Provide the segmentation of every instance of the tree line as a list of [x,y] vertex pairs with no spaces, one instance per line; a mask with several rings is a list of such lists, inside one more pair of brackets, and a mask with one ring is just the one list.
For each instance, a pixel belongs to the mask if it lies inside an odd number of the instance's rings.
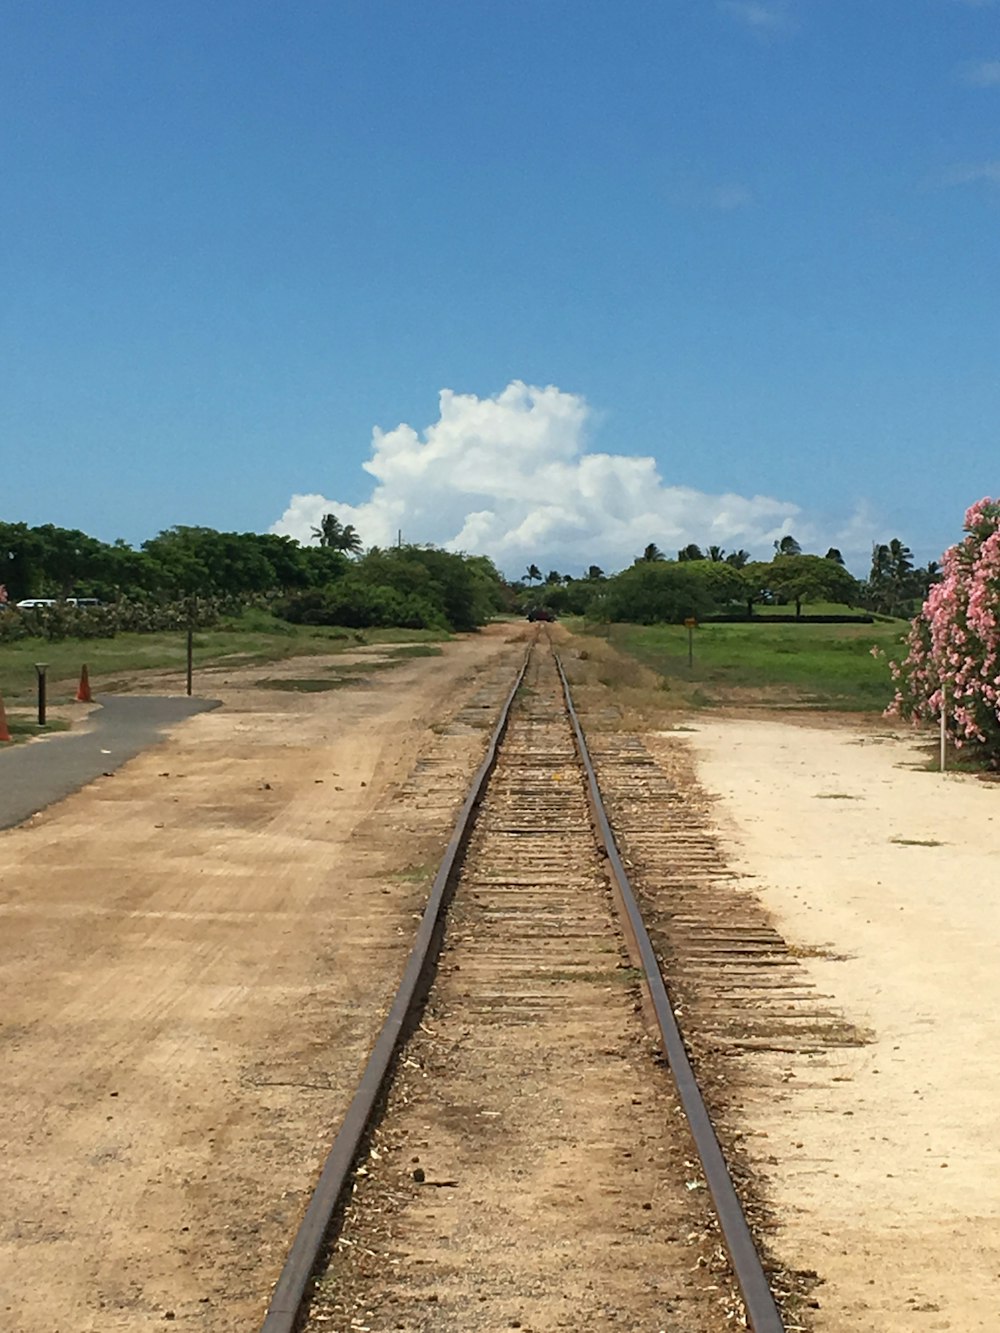
[[[629,567],[609,577],[594,563],[580,579],[531,564],[521,579],[508,584],[487,557],[463,555],[411,544],[363,551],[357,530],[326,513],[305,545],[290,537],[177,525],[134,548],[122,541],[106,544],[78,530],[0,522],[0,578],[11,603],[31,597],[94,597],[106,604],[167,604],[192,599],[261,600],[293,622],[361,627],[385,625],[471,629],[499,611],[545,605],[557,614],[574,613],[647,623],[736,610],[752,618],[756,607],[776,603],[794,606],[797,615],[810,601],[836,602],[890,616],[913,616],[940,573],[934,562],[917,569],[910,549],[898,538],[874,546],[869,577],[857,581],[845,567],[841,553],[832,547],[822,556],[806,553],[790,534],[776,541],[770,561],[753,561],[747,551],[688,544],[670,560],[654,542],[647,545]],[[126,624],[140,623],[134,613]]]
[[[116,623],[106,607],[133,608],[138,604],[161,605],[198,600],[205,607],[215,598],[230,605],[257,600],[293,622],[361,628],[386,625],[467,630],[482,624],[508,603],[504,580],[488,558],[411,545],[362,552],[360,539],[351,525],[341,525],[334,515],[325,515],[313,533],[316,544],[303,544],[286,535],[220,532],[207,527],[175,526],[134,548],[119,540],[108,545],[78,530],[0,522],[0,584],[5,586],[9,605],[28,598],[97,598],[109,627]],[[139,622],[130,610],[127,622],[129,629]]]
[[873,546],[871,568],[867,579],[856,579],[847,569],[840,550],[830,547],[823,556],[806,553],[792,535],[776,540],[770,561],[754,561],[746,550],[727,551],[716,544],[702,548],[692,543],[680,549],[672,560],[654,543],[649,543],[628,568],[608,577],[600,567],[592,564],[581,579],[551,571],[544,577],[536,564],[529,565],[519,584],[521,602],[547,607],[557,614],[581,614],[609,620],[654,623],[738,611],[750,619],[759,605],[793,605],[797,617],[806,603],[829,602],[889,616],[913,616],[940,574],[936,562],[917,569],[912,552],[899,538]]

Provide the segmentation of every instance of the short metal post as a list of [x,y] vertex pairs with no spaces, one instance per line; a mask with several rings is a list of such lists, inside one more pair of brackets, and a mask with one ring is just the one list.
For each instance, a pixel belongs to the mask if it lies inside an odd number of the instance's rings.
[[946,720],[946,688],[943,681],[941,685],[940,726],[940,771],[944,773],[946,766],[947,723]]
[[46,679],[47,663],[36,663],[35,667],[37,676],[37,694],[38,698],[37,709],[38,725],[46,726]]

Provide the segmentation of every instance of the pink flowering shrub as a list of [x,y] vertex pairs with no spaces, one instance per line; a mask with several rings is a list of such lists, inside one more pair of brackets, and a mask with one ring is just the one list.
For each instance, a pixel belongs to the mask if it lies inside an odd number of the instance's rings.
[[919,615],[913,621],[907,640],[908,655],[901,664],[890,663],[897,693],[889,711],[914,720],[940,719],[943,689],[946,726],[956,745],[973,747],[991,767],[1000,767],[1000,500],[985,499],[970,507],[965,516],[966,537],[944,554],[941,581],[932,587]]

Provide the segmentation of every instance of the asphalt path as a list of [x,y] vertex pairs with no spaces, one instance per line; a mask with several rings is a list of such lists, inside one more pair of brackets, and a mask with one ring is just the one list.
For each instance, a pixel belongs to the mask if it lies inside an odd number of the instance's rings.
[[192,715],[218,707],[218,701],[178,697],[98,695],[95,701],[101,706],[87,717],[87,730],[76,733],[55,733],[39,742],[0,747],[0,829],[13,827],[44,808],[68,796],[102,775],[112,773],[147,747],[157,742],[166,730]]

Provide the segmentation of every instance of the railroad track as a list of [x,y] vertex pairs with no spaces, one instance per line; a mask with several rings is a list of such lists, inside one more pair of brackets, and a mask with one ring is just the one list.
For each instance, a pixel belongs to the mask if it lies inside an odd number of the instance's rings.
[[[466,802],[434,885],[400,989],[274,1293],[261,1333],[325,1330],[643,1329],[698,1333],[748,1326],[758,1333],[776,1333],[783,1328],[676,1027],[653,951],[612,836],[561,666],[545,635],[534,643]],[[660,1035],[652,1041],[642,1011],[655,1016]]]

